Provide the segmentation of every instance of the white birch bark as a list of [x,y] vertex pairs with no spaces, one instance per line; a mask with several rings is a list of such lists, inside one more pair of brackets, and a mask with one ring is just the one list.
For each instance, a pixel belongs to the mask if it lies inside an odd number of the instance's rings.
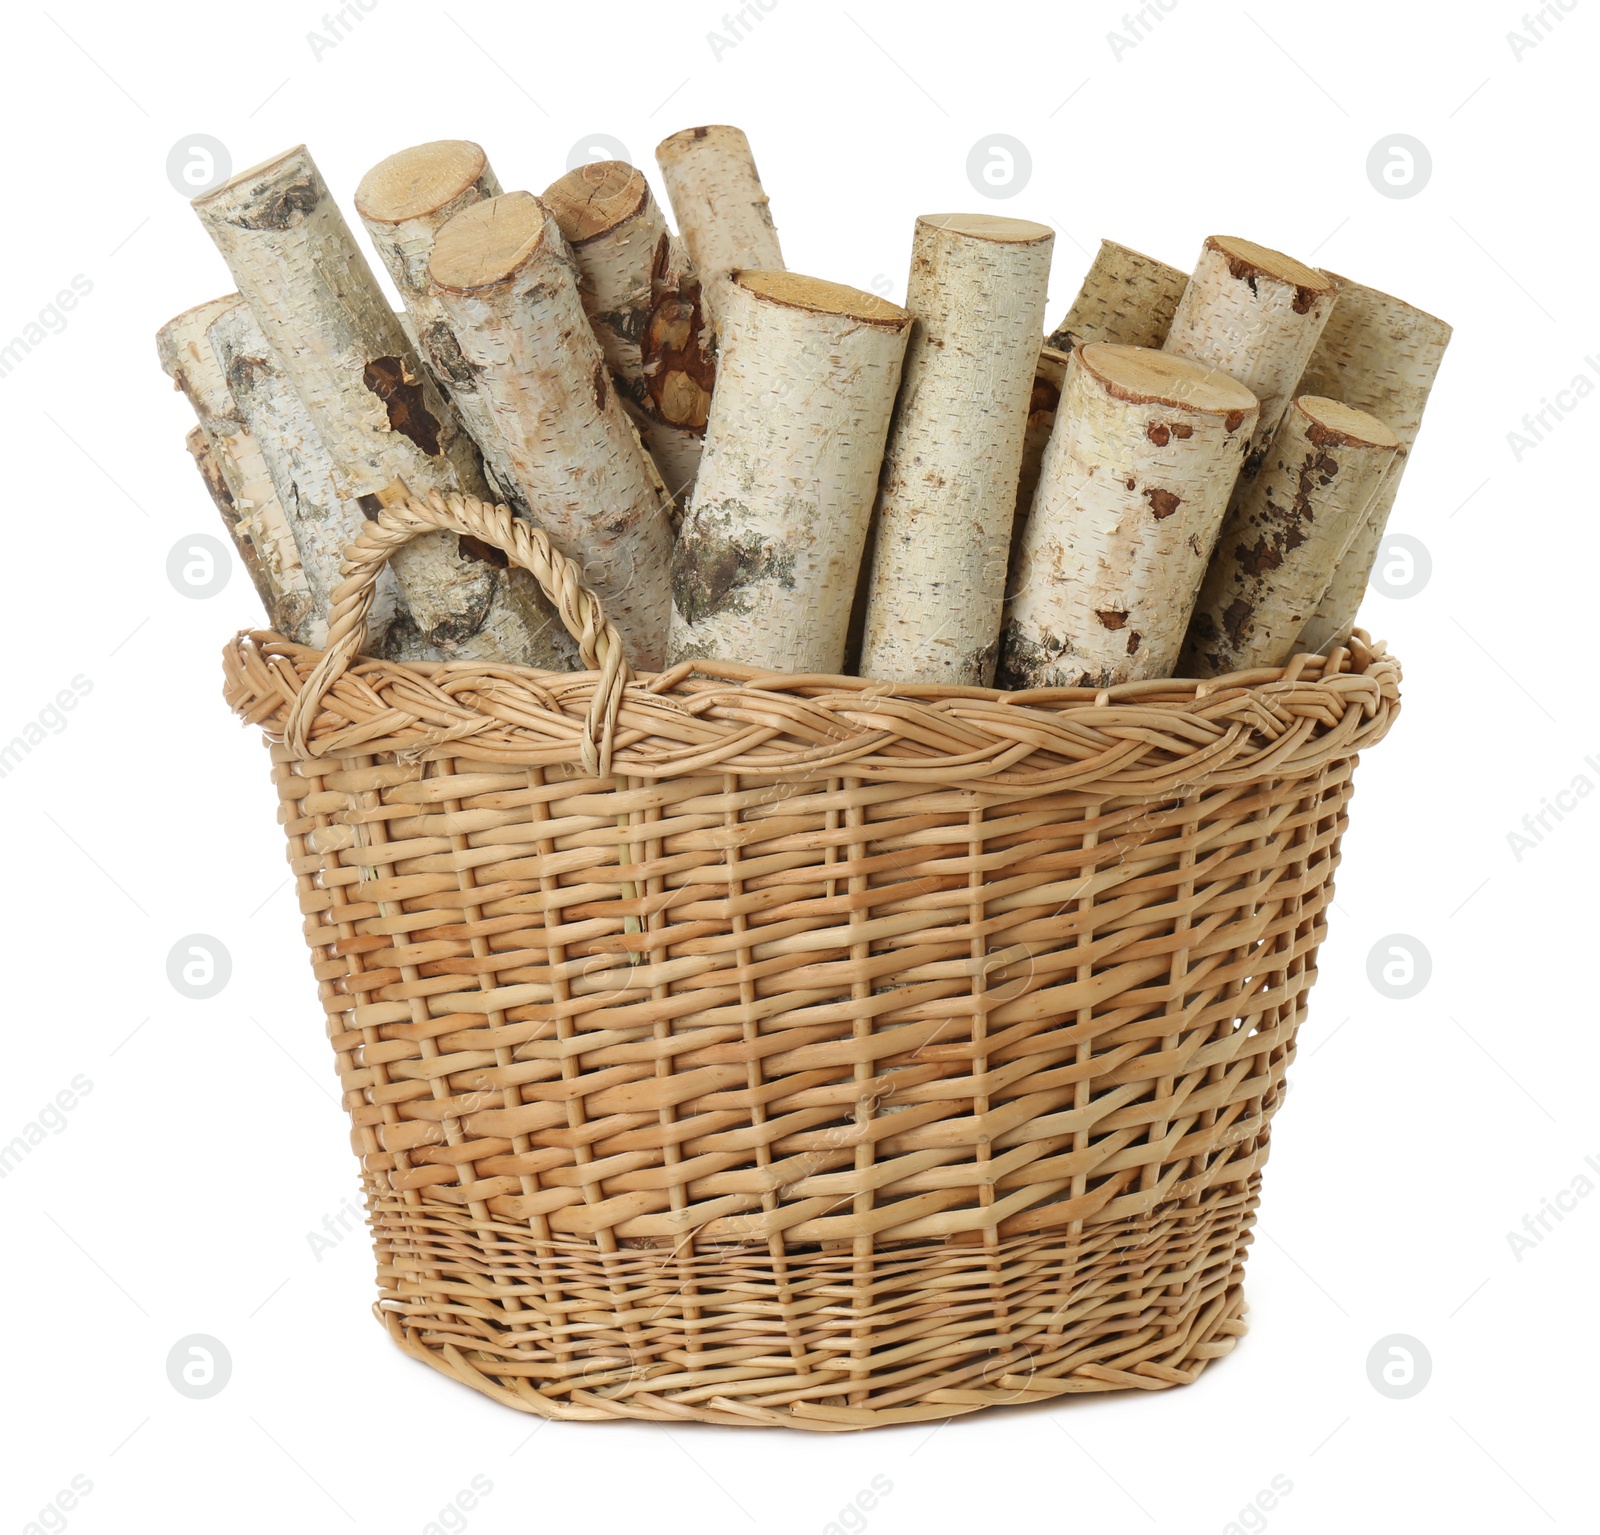
[[670,663],[697,657],[721,658],[779,670],[837,674],[843,662],[851,607],[911,319],[909,312],[870,293],[781,271],[742,271],[728,286],[717,375],[700,474],[674,557]]
[[670,613],[671,528],[668,498],[612,383],[603,354],[581,305],[572,258],[553,218],[531,194],[516,192],[464,209],[439,232],[430,262],[430,281],[492,416],[500,441],[495,453],[531,514],[566,554],[583,564],[586,580],[623,636],[633,663],[645,671],[661,665]]
[[1390,475],[1400,447],[1399,437],[1376,417],[1326,398],[1305,395],[1291,403],[1255,478],[1230,507],[1211,558],[1191,622],[1181,665],[1184,676],[1210,677],[1253,668],[1285,665],[1295,652],[1299,634],[1324,593],[1338,563],[1365,520],[1369,506]]
[[1242,472],[1252,477],[1296,390],[1302,373],[1335,305],[1339,285],[1332,279],[1286,255],[1235,237],[1209,236],[1174,314],[1163,348],[1234,376],[1260,399],[1259,417]]
[[1297,645],[1298,650],[1321,652],[1347,637],[1355,621],[1407,463],[1419,432],[1427,400],[1451,337],[1450,325],[1390,294],[1335,276],[1341,286],[1340,299],[1301,380],[1301,389],[1337,399],[1386,421],[1400,439],[1401,449],[1391,474],[1380,490]]
[[[197,197],[191,205],[221,252],[334,462],[342,498],[358,501],[388,492],[397,480],[419,495],[430,489],[486,494],[476,449],[416,356],[309,154],[302,145]],[[503,556],[441,532],[413,541],[396,555],[395,570],[408,605],[429,643],[446,656],[548,666],[558,621],[533,584],[505,580]]]
[[273,617],[276,598],[271,582],[247,530],[241,524],[239,511],[211,448],[204,429],[197,424],[185,436],[185,445],[221,518],[243,567],[262,604],[269,626],[276,627]]
[[698,467],[715,368],[713,341],[699,302],[699,286],[681,245],[674,239],[642,173],[618,160],[581,165],[551,184],[540,198],[557,222],[578,266],[580,297],[624,402],[677,507],[686,505]]
[[770,209],[745,133],[734,126],[714,125],[685,129],[659,143],[656,152],[680,235],[703,286],[703,299],[714,328],[721,331],[730,273],[741,269],[782,270],[785,264]]
[[1072,306],[1046,342],[1050,347],[1069,352],[1079,345],[1097,342],[1160,348],[1166,339],[1177,305],[1189,280],[1188,274],[1139,252],[1104,239]]
[[[306,644],[324,647],[333,591],[340,584],[344,549],[361,533],[364,520],[359,504],[341,497],[334,462],[249,307],[241,302],[211,321],[206,337],[239,413],[260,448],[278,500],[293,535],[313,601],[314,618]],[[392,570],[380,572],[368,625],[368,650],[371,655],[402,659],[426,659],[404,609]]]
[[1258,414],[1257,399],[1237,380],[1179,355],[1093,342],[1072,352],[1058,414],[1022,540],[1002,642],[1001,685],[1012,688],[1103,686],[1172,674],[1202,576]]
[[[195,414],[213,466],[232,505],[230,532],[253,575],[266,585],[262,595],[270,628],[299,644],[320,644],[315,605],[292,534],[273,486],[259,444],[247,428],[228,389],[224,375],[206,339],[206,331],[216,318],[244,305],[236,292],[191,308],[164,325],[156,336],[160,365],[188,401]],[[247,540],[252,554],[246,558],[241,545]]]
[[919,683],[987,686],[993,678],[1015,504],[1030,400],[1038,367],[1053,238],[1048,225],[988,215],[935,214],[916,220],[906,302],[914,321],[905,353],[903,379],[882,465],[860,670],[862,676]]

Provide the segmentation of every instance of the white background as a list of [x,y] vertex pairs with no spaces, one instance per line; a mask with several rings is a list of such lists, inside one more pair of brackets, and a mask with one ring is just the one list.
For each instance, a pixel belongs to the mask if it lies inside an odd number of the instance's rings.
[[[76,675],[93,690],[0,784],[8,855],[2,1145],[81,1074],[93,1086],[0,1182],[5,1337],[4,1530],[22,1530],[77,1475],[93,1489],[47,1529],[421,1532],[477,1476],[493,1491],[443,1528],[823,1531],[876,1475],[893,1490],[842,1528],[1223,1531],[1278,1476],[1293,1490],[1241,1529],[1592,1528],[1600,1194],[1586,1194],[1519,1255],[1506,1236],[1597,1163],[1594,896],[1600,796],[1583,798],[1518,858],[1507,835],[1580,774],[1600,786],[1595,650],[1595,398],[1586,398],[1519,462],[1506,436],[1579,373],[1600,381],[1594,297],[1595,10],[1579,0],[1530,45],[1520,4],[1172,4],[1131,48],[1119,3],[978,6],[777,0],[733,47],[714,3],[546,7],[381,0],[318,58],[314,3],[265,6],[66,5],[12,16],[1,120],[11,152],[1,343],[81,273],[93,291],[0,382],[7,461],[2,741],[23,730]],[[1049,220],[1059,228],[1050,320],[1060,319],[1102,234],[1188,267],[1208,231],[1242,234],[1406,297],[1457,327],[1393,525],[1427,547],[1432,579],[1405,601],[1369,594],[1363,620],[1405,663],[1405,713],[1362,766],[1331,932],[1269,1170],[1247,1285],[1253,1331],[1196,1385],[838,1437],[653,1425],[540,1426],[406,1360],[370,1318],[371,1256],[359,1230],[317,1258],[307,1238],[357,1190],[259,743],[221,704],[219,646],[260,616],[242,573],[208,601],[181,596],[164,573],[174,543],[219,527],[181,443],[191,419],[156,367],[152,335],[165,318],[232,285],[165,168],[169,149],[201,132],[224,143],[237,170],[304,139],[345,204],[364,169],[403,145],[450,135],[481,140],[507,188],[543,189],[580,139],[612,135],[654,176],[653,144],[699,122],[737,122],[749,131],[792,268],[902,295],[913,215],[963,207]],[[232,954],[231,982],[211,1001],[181,998],[165,975],[172,944],[202,932]],[[224,1391],[191,1401],[167,1382],[167,1352],[190,1333],[221,1339],[233,1363]],[[1368,151],[1399,132],[1428,146],[1433,176],[1413,198],[1383,197],[1366,177]],[[967,182],[968,151],[998,132],[1029,147],[1032,179],[1002,204]],[[1368,1351],[1391,1333],[1420,1340],[1433,1364],[1425,1390],[1394,1401],[1368,1383]],[[1427,948],[1432,979],[1410,1000],[1385,999],[1367,980],[1368,952],[1395,933]]]

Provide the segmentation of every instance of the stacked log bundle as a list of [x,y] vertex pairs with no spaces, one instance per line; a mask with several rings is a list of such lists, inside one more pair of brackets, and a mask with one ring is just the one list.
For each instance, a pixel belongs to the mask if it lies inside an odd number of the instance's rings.
[[1397,434],[1401,445],[1392,473],[1384,482],[1300,640],[1298,649],[1319,653],[1348,636],[1360,606],[1404,472],[1419,433],[1424,411],[1452,332],[1447,323],[1383,291],[1329,274],[1340,286],[1340,298],[1299,383],[1301,392],[1330,395],[1382,419]]
[[465,208],[440,229],[429,261],[429,279],[490,415],[498,442],[491,456],[504,468],[507,491],[517,496],[563,551],[583,564],[585,577],[627,643],[635,664],[648,669],[661,665],[669,620],[672,535],[668,498],[611,381],[610,370],[582,306],[573,261],[557,225],[538,200],[526,192],[512,192]]
[[[926,214],[914,222],[906,308],[832,281],[788,272],[748,139],[728,125],[673,133],[656,148],[676,233],[641,170],[614,159],[571,168],[542,192],[505,191],[481,145],[437,140],[389,154],[360,179],[354,206],[402,306],[392,310],[309,154],[301,145],[198,196],[193,204],[239,290],[179,315],[158,334],[159,361],[195,411],[186,446],[275,631],[301,646],[324,648],[349,546],[385,505],[434,493],[495,497],[573,559],[641,672],[721,661],[827,679],[848,665],[886,689],[1106,689],[1184,673],[1205,678],[1275,667],[1347,639],[1451,330],[1413,305],[1238,236],[1208,236],[1192,273],[1104,240],[1061,323],[1044,333],[1051,228],[985,213]],[[579,651],[533,578],[477,539],[436,532],[400,548],[368,607],[364,644],[375,662],[404,661],[435,681],[505,665],[573,671]]]
[[936,214],[916,220],[906,306],[915,320],[905,355],[903,383],[883,462],[859,673],[916,682],[987,686],[992,682],[1011,534],[1010,520],[996,510],[1014,506],[1036,373],[1053,241],[1049,226],[988,215]]
[[[308,152],[301,145],[204,193],[192,202],[332,458],[342,498],[372,512],[397,490],[487,493],[477,450],[417,357]],[[402,592],[426,642],[447,657],[507,660],[528,665],[560,666],[564,659],[563,630],[531,582],[506,579],[503,555],[441,532],[414,540],[393,561]]]
[[655,153],[688,256],[703,285],[703,298],[713,326],[720,332],[731,273],[746,268],[777,270],[785,266],[769,205],[746,134],[736,127],[712,124],[681,131],[660,142]]
[[1103,240],[1073,304],[1046,344],[1064,353],[1087,343],[1102,342],[1157,348],[1164,344],[1179,302],[1188,283],[1188,274],[1146,255],[1108,240]]
[[624,403],[678,508],[687,504],[699,463],[715,373],[714,341],[704,309],[700,285],[681,242],[672,235],[642,173],[621,161],[584,164],[550,184],[540,199],[556,221],[578,265],[580,297]]
[[729,282],[724,299],[718,376],[697,485],[674,556],[669,661],[721,656],[776,670],[837,674],[843,661],[853,594],[911,321],[909,312],[869,292],[781,271],[742,271]]
[[213,321],[243,304],[236,292],[194,307],[169,320],[156,334],[160,366],[186,398],[197,419],[204,457],[190,447],[236,549],[260,596],[270,628],[301,644],[319,644],[324,633],[292,533],[268,471],[261,446],[246,426],[206,337]]
[[1209,236],[1174,313],[1163,348],[1235,377],[1257,396],[1261,408],[1243,468],[1246,477],[1252,477],[1293,396],[1317,342],[1334,309],[1338,282],[1282,253],[1237,237]]
[[1296,650],[1299,635],[1327,588],[1328,580],[1368,515],[1368,509],[1391,474],[1401,442],[1397,435],[1376,417],[1323,397],[1301,396],[1287,410],[1257,475],[1228,511],[1196,604],[1181,665],[1182,675],[1206,677],[1287,663]]
[[1233,377],[1170,352],[1093,342],[1072,352],[1055,426],[1041,470],[1039,487],[1021,539],[1003,633],[1000,684],[1009,688],[1096,686],[1172,675],[1200,581],[1260,411],[1255,396]]

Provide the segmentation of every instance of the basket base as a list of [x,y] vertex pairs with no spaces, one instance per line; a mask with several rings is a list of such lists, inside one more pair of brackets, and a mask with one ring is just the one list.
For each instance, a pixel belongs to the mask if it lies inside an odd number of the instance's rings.
[[530,1244],[524,1230],[457,1216],[445,1231],[436,1212],[420,1231],[413,1205],[402,1228],[398,1207],[376,1210],[385,1295],[374,1310],[399,1348],[455,1380],[522,1412],[565,1421],[646,1420],[838,1432],[933,1420],[1072,1394],[1188,1385],[1244,1335],[1243,1260],[1257,1200],[1259,1175],[1188,1202],[1075,1232],[1037,1233],[988,1245],[920,1244],[878,1252],[863,1266],[848,1251],[610,1252],[563,1243]]

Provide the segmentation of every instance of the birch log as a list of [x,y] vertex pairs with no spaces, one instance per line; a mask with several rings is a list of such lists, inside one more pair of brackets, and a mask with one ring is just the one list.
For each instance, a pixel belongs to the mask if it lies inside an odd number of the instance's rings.
[[1177,305],[1189,280],[1187,273],[1126,247],[1104,239],[1071,309],[1047,340],[1049,347],[1068,352],[1081,345],[1097,342],[1160,348],[1166,339]]
[[560,227],[578,266],[580,297],[623,400],[676,505],[686,504],[698,468],[715,369],[713,341],[700,298],[700,287],[681,244],[672,237],[642,173],[618,160],[584,164],[555,181],[540,198]]
[[185,445],[221,518],[244,568],[262,604],[270,625],[274,627],[272,616],[275,600],[272,584],[246,528],[242,527],[238,507],[213,454],[203,428],[197,425],[186,434]]
[[1183,357],[1160,351],[1093,342],[1072,352],[1055,427],[1044,458],[1038,491],[1024,531],[1003,638],[1001,686],[1012,688],[1103,686],[1172,674],[1202,576],[1258,414],[1257,400],[1237,379]]
[[[340,584],[344,548],[359,535],[365,522],[359,505],[341,496],[335,466],[305,408],[249,307],[241,302],[211,321],[206,337],[241,417],[260,447],[273,487],[293,535],[312,599],[314,619],[308,644],[323,647],[334,589]],[[394,574],[387,568],[380,573],[368,622],[368,654],[407,659],[427,658],[415,650]]]
[[1174,314],[1163,349],[1234,376],[1260,399],[1259,416],[1242,471],[1252,477],[1297,389],[1297,384],[1334,306],[1339,287],[1333,279],[1281,253],[1232,236],[1209,236]]
[[703,286],[704,300],[713,326],[720,332],[723,322],[721,311],[727,297],[730,274],[740,269],[782,270],[785,265],[769,205],[745,133],[734,126],[716,125],[685,129],[659,143],[656,152],[680,235]]
[[1419,431],[1426,403],[1451,336],[1451,326],[1390,294],[1335,276],[1342,286],[1339,301],[1302,378],[1301,389],[1335,398],[1385,420],[1402,443],[1393,471],[1379,491],[1296,648],[1320,653],[1348,635],[1357,615],[1404,472]]
[[1299,634],[1325,592],[1332,572],[1365,520],[1370,505],[1391,474],[1401,442],[1396,434],[1376,417],[1327,398],[1303,396],[1291,403],[1254,480],[1228,510],[1201,588],[1181,663],[1183,675],[1204,677],[1286,664],[1295,652]]
[[[204,437],[210,463],[232,507],[230,533],[261,592],[269,627],[297,643],[320,644],[314,604],[292,533],[272,482],[259,444],[246,427],[205,335],[217,317],[244,306],[236,292],[191,308],[164,325],[156,336],[160,365],[189,402]],[[252,549],[248,556],[242,547],[246,541]]]
[[[341,496],[373,511],[398,478],[413,492],[457,490],[481,496],[487,492],[476,449],[415,355],[308,152],[301,145],[202,194],[191,204],[225,259],[334,462]],[[415,540],[397,553],[393,564],[410,610],[429,642],[446,656],[538,665],[560,665],[560,625],[532,582],[506,581],[503,555],[455,535],[440,532]]]
[[982,214],[935,214],[916,220],[906,305],[914,319],[905,353],[903,381],[882,467],[860,670],[863,676],[923,683],[987,686],[993,679],[1014,509],[1046,300],[1054,233],[1046,225]]
[[368,171],[357,187],[354,204],[381,262],[399,293],[422,359],[484,455],[487,469],[499,479],[484,439],[493,440],[492,419],[477,390],[475,374],[464,364],[441,306],[428,288],[427,265],[437,233],[452,216],[475,203],[500,195],[501,188],[482,148],[471,141],[445,140],[422,144],[391,155]]
[[465,209],[440,230],[429,264],[430,281],[492,416],[511,486],[563,551],[583,564],[586,578],[627,643],[631,662],[647,671],[662,663],[669,618],[672,533],[667,496],[620,400],[579,297],[572,259],[555,221],[532,195],[516,191]]
[[868,292],[781,271],[742,271],[728,285],[718,375],[699,478],[674,557],[671,662],[700,657],[723,658],[778,670],[837,674],[843,662],[850,612],[911,319],[907,311]]

